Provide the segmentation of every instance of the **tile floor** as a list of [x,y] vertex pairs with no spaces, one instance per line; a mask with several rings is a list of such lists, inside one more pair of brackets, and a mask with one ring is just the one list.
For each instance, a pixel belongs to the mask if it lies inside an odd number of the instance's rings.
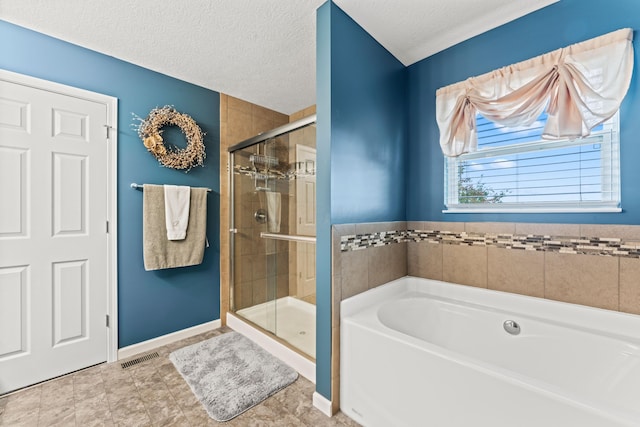
[[251,426],[333,426],[342,427],[359,425],[340,412],[332,418],[327,417],[312,406],[313,384],[301,376],[293,384],[231,421],[219,424],[209,417],[186,383],[168,358],[171,351],[229,331],[228,327],[215,330],[155,349],[161,356],[122,370],[120,363],[130,359],[96,366],[43,383],[0,398],[0,426],[48,426],[224,426],[228,427]]

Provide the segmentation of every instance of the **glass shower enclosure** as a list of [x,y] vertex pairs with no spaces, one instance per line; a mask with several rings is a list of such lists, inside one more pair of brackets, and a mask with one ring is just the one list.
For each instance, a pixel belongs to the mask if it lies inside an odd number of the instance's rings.
[[315,359],[315,245],[316,225],[315,214],[316,154],[315,115],[269,131],[230,147],[231,222],[230,226],[231,274],[230,308],[233,313],[309,358]]

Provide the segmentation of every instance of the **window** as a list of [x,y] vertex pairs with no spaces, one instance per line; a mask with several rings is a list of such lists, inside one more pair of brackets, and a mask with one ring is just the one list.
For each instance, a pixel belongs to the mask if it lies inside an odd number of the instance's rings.
[[498,125],[478,115],[476,120],[478,140],[478,150],[458,157],[445,157],[445,212],[620,212],[619,135],[619,114],[593,129],[590,136],[573,140],[542,140],[541,135],[547,118],[544,112],[531,126],[511,128]]

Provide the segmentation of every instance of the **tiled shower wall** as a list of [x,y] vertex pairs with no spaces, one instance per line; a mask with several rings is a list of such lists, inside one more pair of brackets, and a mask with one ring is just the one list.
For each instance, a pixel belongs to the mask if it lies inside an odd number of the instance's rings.
[[622,225],[505,223],[418,222],[397,222],[336,225],[332,227],[332,273],[333,317],[332,390],[333,402],[339,402],[339,369],[340,301],[405,275],[441,280],[448,282],[538,297],[635,314],[640,314],[640,226]]
[[[238,231],[235,235],[234,256],[234,293],[235,309],[239,310],[289,295],[289,244],[285,241],[260,238],[260,233],[268,231],[267,224],[257,222],[254,217],[254,213],[260,209],[266,211],[267,207],[266,196],[263,191],[255,191],[255,186],[253,178],[245,175],[235,175],[235,205],[236,219],[235,226]],[[275,190],[283,194],[281,202],[282,210],[280,233],[289,235],[289,211],[288,182],[275,181]],[[235,158],[240,161],[240,153]]]

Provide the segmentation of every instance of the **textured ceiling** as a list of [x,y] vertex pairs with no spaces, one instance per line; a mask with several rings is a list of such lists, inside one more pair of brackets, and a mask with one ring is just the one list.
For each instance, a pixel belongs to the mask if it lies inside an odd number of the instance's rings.
[[[0,19],[217,91],[224,93],[288,114],[299,110],[315,103],[315,11],[325,0],[80,0],[0,0]],[[441,50],[556,1],[551,0],[335,0],[337,4],[403,63],[408,65]]]
[[335,0],[335,2],[399,60],[405,65],[409,65],[463,41],[506,23],[553,3],[559,0],[389,0]]

